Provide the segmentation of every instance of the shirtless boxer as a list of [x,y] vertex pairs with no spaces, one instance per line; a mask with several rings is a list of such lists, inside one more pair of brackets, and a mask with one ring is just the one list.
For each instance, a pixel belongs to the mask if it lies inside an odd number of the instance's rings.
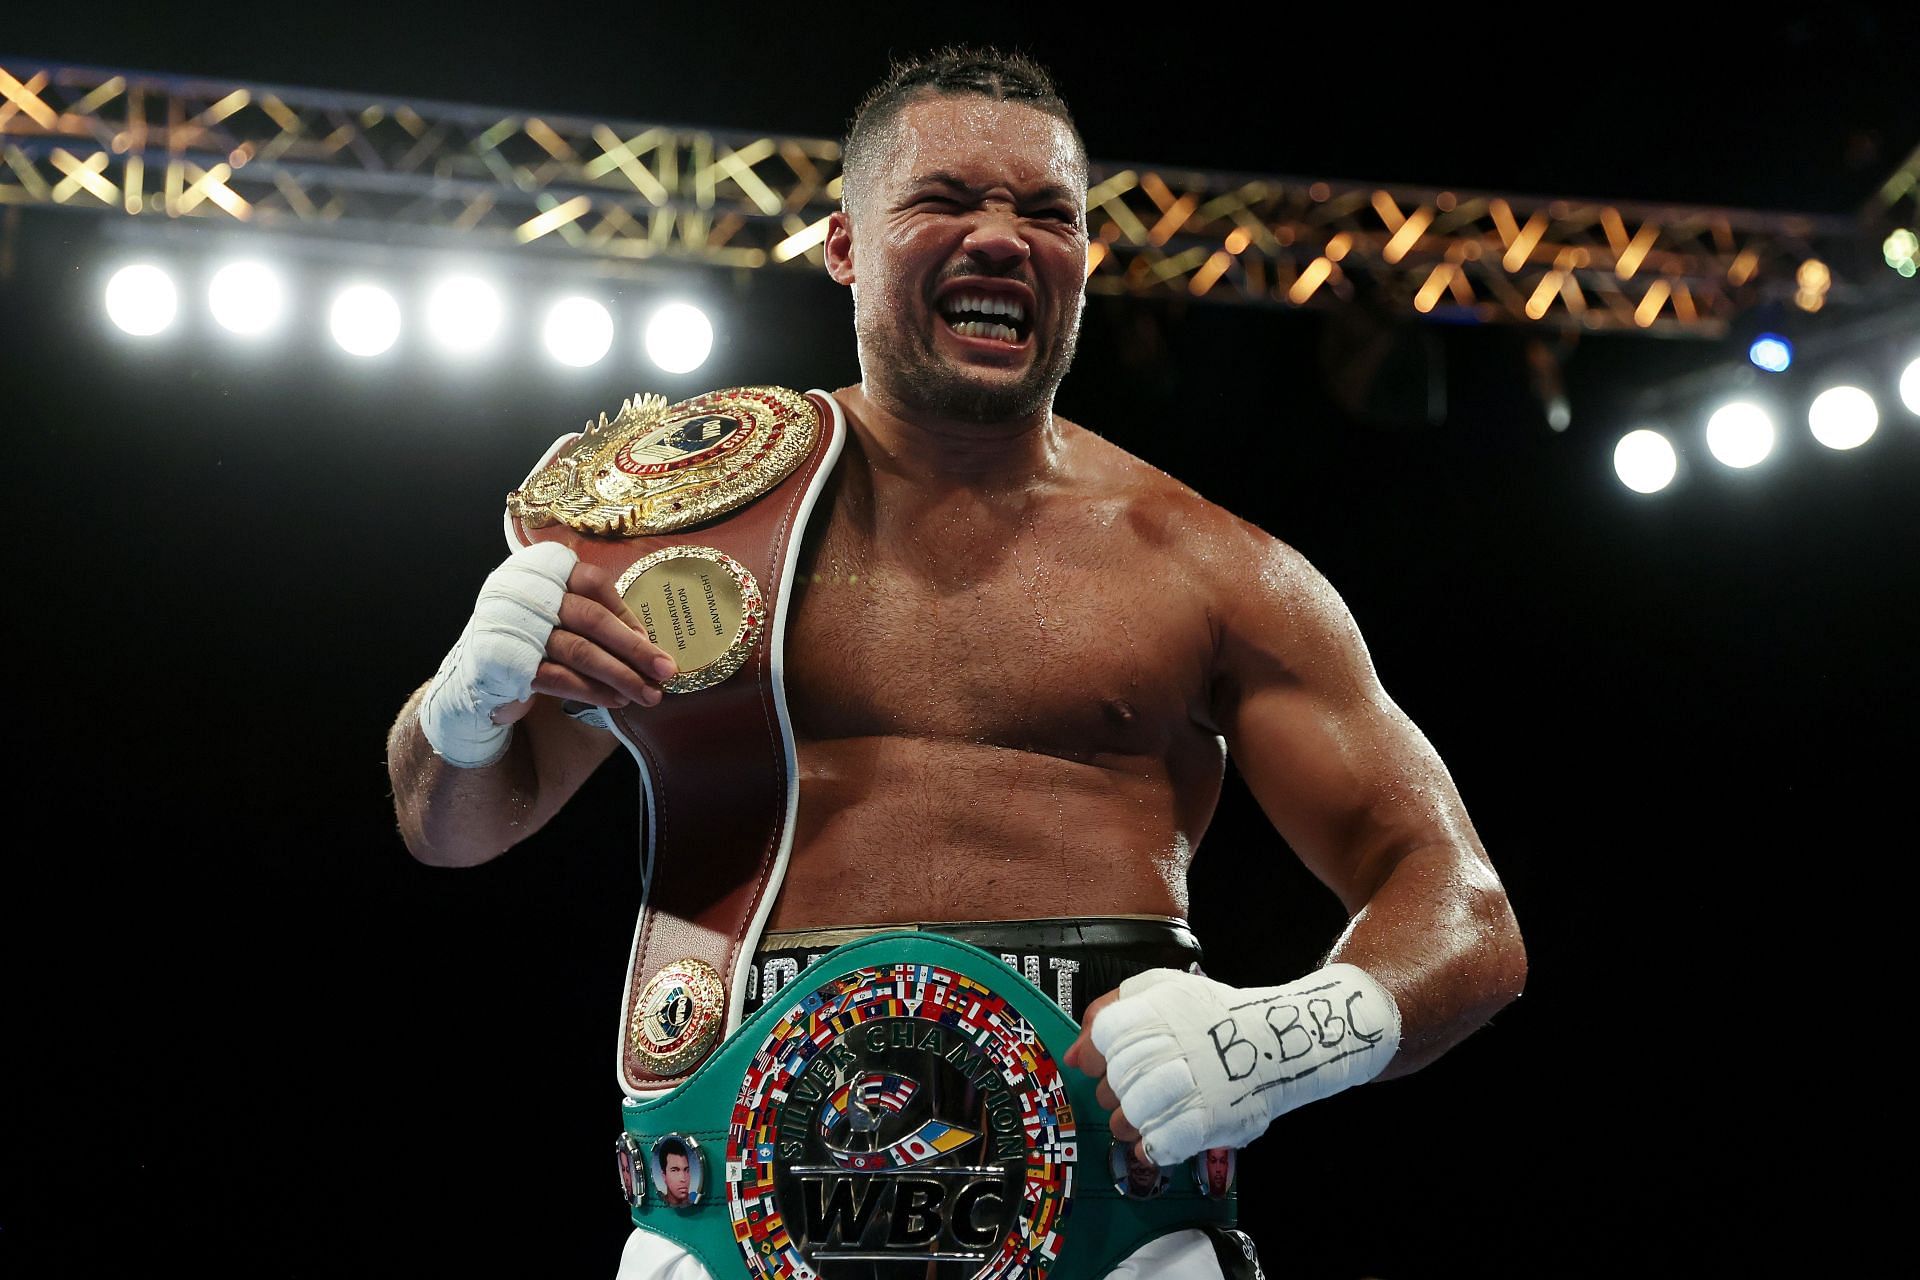
[[[849,137],[843,210],[831,216],[825,250],[831,277],[852,289],[862,382],[836,392],[849,437],[808,531],[788,614],[784,669],[800,775],[797,833],[762,953],[803,932],[906,923],[1015,920],[1036,914],[1171,932],[1160,965],[1092,1001],[1067,1060],[1096,1078],[1116,1136],[1161,1165],[1249,1142],[1278,1114],[1353,1083],[1414,1072],[1470,1033],[1521,990],[1526,959],[1505,895],[1440,758],[1380,686],[1351,617],[1334,590],[1298,553],[1051,409],[1077,340],[1086,272],[1086,151],[1044,72],[1025,60],[967,52],[908,65],[867,99]],[[569,716],[562,703],[655,706],[672,667],[601,573],[546,545],[517,553],[493,578],[460,649],[403,710],[390,738],[390,765],[402,835],[417,858],[448,867],[485,862],[539,830],[617,746],[611,735]],[[1234,990],[1182,969],[1187,869],[1215,808],[1228,750],[1281,838],[1344,903],[1352,919],[1320,970],[1276,989]],[[1291,1058],[1289,1073],[1216,1032],[1228,1010],[1259,1010],[1293,996],[1347,1011],[1372,1052]],[[1218,1274],[1210,1249],[1170,1236],[1153,1274]],[[637,1232],[622,1275],[696,1273]]]

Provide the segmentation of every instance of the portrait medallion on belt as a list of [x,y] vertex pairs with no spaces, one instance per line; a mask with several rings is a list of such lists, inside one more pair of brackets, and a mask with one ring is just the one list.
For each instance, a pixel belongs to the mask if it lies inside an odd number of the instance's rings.
[[762,386],[715,391],[671,406],[659,395],[637,396],[624,402],[611,422],[604,414],[507,500],[508,511],[531,529],[561,523],[581,533],[605,536],[658,535],[693,526],[740,507],[774,487],[805,459],[822,425],[819,410],[807,396],[785,388]]
[[697,958],[685,958],[665,965],[641,988],[629,1026],[629,1047],[650,1072],[663,1076],[674,1074],[702,1059],[718,1037],[726,992],[715,968]]
[[1056,1058],[993,984],[937,965],[901,963],[866,967],[817,986],[793,1003],[758,1048],[736,1098],[726,1153],[728,1211],[748,1269],[760,1280],[867,1277],[877,1262],[903,1264],[927,1280],[1042,1280],[1055,1262],[1065,1235],[1078,1147],[1074,1114]]

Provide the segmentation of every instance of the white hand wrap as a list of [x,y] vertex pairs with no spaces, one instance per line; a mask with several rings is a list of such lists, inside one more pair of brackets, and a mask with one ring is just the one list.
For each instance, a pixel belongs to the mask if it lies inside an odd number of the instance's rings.
[[420,704],[419,721],[427,741],[447,763],[467,769],[492,763],[505,753],[512,727],[493,724],[490,716],[497,708],[530,698],[532,682],[545,652],[577,555],[562,543],[544,542],[517,550],[485,580],[469,623],[430,683]]
[[1140,1130],[1149,1160],[1163,1165],[1179,1163],[1208,1148],[1247,1146],[1280,1114],[1371,1079],[1385,1069],[1400,1044],[1400,1016],[1393,998],[1362,969],[1337,963],[1284,986],[1239,990],[1197,975],[1166,969],[1147,971],[1121,983],[1118,999],[1097,1014],[1091,1040],[1107,1061],[1107,1079],[1128,1119]]

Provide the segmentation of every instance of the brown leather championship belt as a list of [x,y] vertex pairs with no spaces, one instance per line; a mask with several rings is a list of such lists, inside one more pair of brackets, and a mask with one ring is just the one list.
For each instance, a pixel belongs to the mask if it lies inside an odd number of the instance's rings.
[[620,1076],[629,1094],[674,1088],[740,1023],[753,952],[783,878],[797,805],[796,756],[780,672],[785,613],[807,520],[842,448],[845,430],[839,407],[827,393],[750,386],[714,392],[669,406],[661,396],[638,397],[559,443],[507,502],[508,539],[515,546],[562,540],[584,561],[611,571],[628,606],[680,667],[659,706],[627,706],[608,713],[612,729],[639,763],[645,794],[644,893],[623,1000]]

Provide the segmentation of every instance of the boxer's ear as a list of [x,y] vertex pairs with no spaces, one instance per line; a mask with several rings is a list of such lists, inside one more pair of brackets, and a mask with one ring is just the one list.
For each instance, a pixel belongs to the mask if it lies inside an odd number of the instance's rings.
[[850,219],[844,210],[837,210],[829,215],[825,246],[826,263],[830,277],[837,282],[850,287],[855,283],[855,275],[852,230]]

